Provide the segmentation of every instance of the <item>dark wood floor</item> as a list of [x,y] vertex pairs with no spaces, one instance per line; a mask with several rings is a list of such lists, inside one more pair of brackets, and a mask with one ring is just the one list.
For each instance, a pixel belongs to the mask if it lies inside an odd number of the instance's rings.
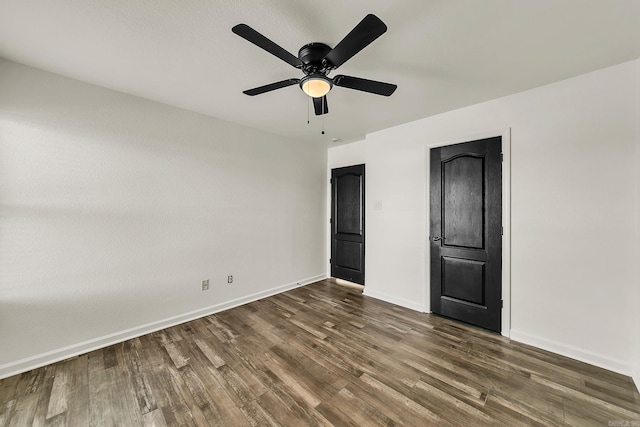
[[0,381],[0,426],[58,425],[81,426],[195,425],[199,426],[272,425],[292,426],[453,425],[561,425],[640,426],[640,397],[630,378],[505,339],[501,336],[431,315],[419,313],[363,296],[360,291],[324,281],[118,344]]

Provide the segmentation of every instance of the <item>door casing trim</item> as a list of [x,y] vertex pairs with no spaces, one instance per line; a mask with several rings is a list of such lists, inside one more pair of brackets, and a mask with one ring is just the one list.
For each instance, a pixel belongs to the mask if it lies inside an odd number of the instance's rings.
[[502,165],[502,224],[503,228],[502,245],[502,294],[503,306],[501,318],[501,334],[510,338],[511,319],[511,188],[511,127],[497,130],[483,132],[445,141],[425,144],[425,202],[426,206],[425,225],[427,231],[425,235],[425,306],[426,312],[430,312],[430,238],[430,149],[495,137],[501,137],[503,158]]

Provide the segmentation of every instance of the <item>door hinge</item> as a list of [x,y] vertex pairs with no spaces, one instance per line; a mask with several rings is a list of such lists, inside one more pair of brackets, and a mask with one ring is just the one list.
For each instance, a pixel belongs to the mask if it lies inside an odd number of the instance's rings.
[[504,228],[505,227],[501,226],[501,235],[504,235]]
[[501,162],[505,161],[504,160],[504,157],[502,152],[501,154]]
[[504,305],[503,304],[503,300],[501,300],[501,307],[502,309]]
[[331,179],[330,179],[330,183],[331,185],[333,180]]
[[330,223],[331,225],[332,223],[332,219],[331,217],[329,221]]
[[331,257],[329,261],[330,263],[331,264],[332,264],[332,260]]

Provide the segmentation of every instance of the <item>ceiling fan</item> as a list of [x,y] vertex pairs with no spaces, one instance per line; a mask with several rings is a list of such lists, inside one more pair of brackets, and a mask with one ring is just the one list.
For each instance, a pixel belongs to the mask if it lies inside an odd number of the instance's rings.
[[385,96],[390,96],[396,89],[398,85],[338,74],[332,78],[327,75],[343,64],[384,33],[388,28],[378,17],[369,13],[363,20],[332,49],[328,45],[318,42],[306,44],[300,48],[297,57],[245,24],[239,24],[231,28],[233,32],[296,68],[301,69],[305,76],[301,78],[292,78],[243,91],[246,95],[253,96],[289,86],[298,84],[303,91],[313,99],[315,114],[320,115],[328,113],[326,94],[335,86],[357,90]]

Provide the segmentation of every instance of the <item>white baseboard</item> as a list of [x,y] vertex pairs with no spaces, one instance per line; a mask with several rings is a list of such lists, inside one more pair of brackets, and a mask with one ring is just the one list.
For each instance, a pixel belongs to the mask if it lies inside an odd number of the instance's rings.
[[390,303],[407,308],[417,311],[422,312],[429,312],[424,305],[419,303],[383,293],[381,292],[371,290],[365,285],[363,294],[366,296],[381,300]]
[[[512,329],[510,332],[510,339],[545,350],[580,361],[628,376],[632,376],[633,368],[629,364],[622,361],[598,354],[572,346]],[[634,377],[637,385],[638,379]]]
[[33,356],[5,364],[0,366],[0,379],[5,378],[37,368],[98,349],[102,348],[150,333],[242,305],[327,278],[325,273],[294,282],[276,287],[194,311],[175,316],[125,330]]

